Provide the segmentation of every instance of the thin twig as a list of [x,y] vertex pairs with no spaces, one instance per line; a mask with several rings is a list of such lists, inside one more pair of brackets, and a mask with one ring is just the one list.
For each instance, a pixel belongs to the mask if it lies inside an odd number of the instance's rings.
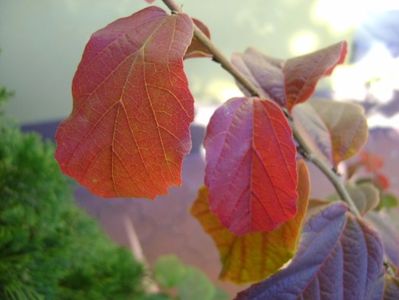
[[[194,34],[197,39],[212,53],[214,61],[218,63],[230,74],[247,90],[249,91],[252,96],[256,96],[263,97],[263,92],[257,90],[257,88],[244,76],[239,72],[235,66],[230,63],[230,62],[220,51],[201,30],[194,24]],[[164,4],[173,12],[182,12],[180,6],[175,3],[174,0],[163,0]]]
[[348,192],[345,186],[340,179],[338,174],[333,171],[327,164],[318,157],[312,153],[311,149],[308,146],[296,128],[295,124],[292,121],[291,126],[293,133],[295,139],[299,145],[300,151],[303,157],[307,160],[311,162],[327,177],[334,187],[341,199],[347,203],[353,213],[358,217],[362,216],[356,206]]
[[[359,217],[361,216],[350,195],[338,176],[326,163],[313,154],[311,150],[299,133],[292,122],[291,123],[294,137],[300,148],[303,157],[318,167],[326,176],[335,188],[341,199],[347,203],[352,213]],[[243,86],[247,90],[251,93],[252,96],[256,96],[264,98],[264,92],[256,88],[246,77],[241,74],[213,43],[198,27],[194,25],[194,35],[212,54],[215,60]],[[176,4],[174,0],[163,0],[164,4],[172,11],[181,13],[182,11],[179,5]],[[285,110],[287,118],[292,121],[292,119],[288,112]]]
[[[135,259],[142,264],[147,273],[151,274],[151,269],[147,260],[145,256],[140,242],[133,223],[131,219],[126,215],[123,219],[128,240],[130,248]],[[153,294],[160,292],[160,288],[157,283],[153,278],[153,276],[148,276],[143,283],[144,289],[148,292]]]

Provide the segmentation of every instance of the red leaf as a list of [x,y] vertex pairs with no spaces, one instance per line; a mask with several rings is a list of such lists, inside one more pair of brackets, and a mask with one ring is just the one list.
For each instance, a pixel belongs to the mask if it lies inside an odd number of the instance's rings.
[[374,181],[378,188],[382,190],[387,190],[390,186],[390,181],[386,175],[379,173],[375,173]]
[[359,156],[360,160],[359,163],[360,163],[365,167],[367,171],[372,172],[376,172],[380,170],[383,166],[384,165],[384,161],[382,157],[377,154],[365,151],[362,151]]
[[196,217],[206,232],[211,236],[217,247],[219,252],[222,268],[219,278],[223,280],[230,280],[237,283],[257,282],[275,273],[286,263],[293,257],[296,251],[302,229],[302,225],[307,209],[309,200],[310,184],[309,174],[306,164],[303,160],[299,160],[297,165],[298,173],[298,210],[294,218],[286,222],[273,231],[252,233],[246,234],[241,236],[237,236],[222,225],[217,217],[211,212],[209,207],[208,192],[205,186],[199,190],[198,196],[192,207],[191,212],[194,217]]
[[[212,54],[207,47],[202,44],[194,35],[191,43],[187,50],[186,55],[185,53],[184,59],[193,58],[208,57],[212,57],[213,55]],[[199,20],[194,18],[192,20],[197,27],[210,39],[210,32],[206,25]]]
[[[294,105],[306,101],[313,93],[317,83],[320,78],[331,73],[336,65],[344,61],[347,51],[347,43],[345,41],[306,55],[293,58],[286,61],[269,57],[252,48],[247,49],[244,54],[233,54],[232,63],[267,97],[276,102],[281,106],[287,107],[290,112]],[[240,87],[246,95],[250,95],[244,88]]]
[[216,111],[209,123],[205,140],[206,156],[207,163],[205,181],[209,191],[209,198],[211,209],[224,225],[238,235],[256,231],[270,231],[293,217],[296,212],[297,191],[296,152],[291,130],[280,108],[271,101],[254,98],[235,98],[228,101]]
[[330,75],[337,64],[343,63],[347,52],[347,43],[343,41],[341,42],[320,50],[306,55],[287,60],[283,68],[283,71],[285,79],[285,84],[287,108],[291,110],[294,105],[306,101],[313,93],[317,83],[320,78],[326,75]]
[[[286,106],[284,79],[284,75],[282,71],[282,67],[284,64],[284,60],[276,59],[267,56],[254,48],[248,48],[244,54],[235,53],[232,57],[232,62],[242,74],[246,76],[255,86],[259,90],[268,98],[273,100],[283,107]],[[245,95],[249,96],[252,94],[242,87],[240,87]]]
[[191,145],[189,126],[193,118],[193,101],[183,69],[183,57],[192,38],[193,26],[190,18],[183,14],[167,15],[161,8],[149,7],[125,18],[120,19],[93,34],[87,45],[73,81],[72,91],[74,100],[74,107],[71,115],[60,126],[56,135],[57,145],[56,157],[65,173],[76,179],[96,194],[108,197],[117,196],[147,197],[152,198],[159,194],[165,193],[170,185],[180,184],[181,165],[183,156],[189,152]]

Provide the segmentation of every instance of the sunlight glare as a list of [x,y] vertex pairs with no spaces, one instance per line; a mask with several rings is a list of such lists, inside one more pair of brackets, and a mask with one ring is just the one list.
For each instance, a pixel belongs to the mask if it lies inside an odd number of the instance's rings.
[[383,104],[389,102],[392,98],[395,89],[399,89],[399,59],[393,57],[386,47],[380,43],[374,43],[368,53],[358,62],[352,65],[344,65],[337,67],[331,78],[334,94],[336,99],[350,99],[360,101],[364,100],[368,94],[374,96],[379,104]]
[[379,113],[377,113],[368,117],[368,125],[370,128],[375,127],[392,127],[398,130],[399,130],[399,113],[391,117],[387,117]]
[[342,0],[337,0],[333,1],[329,0],[318,0],[313,7],[312,12],[312,17],[315,21],[319,23],[323,23],[329,25],[333,31],[337,33],[341,33],[346,32],[355,26],[359,25],[363,21],[367,14],[367,0],[354,0],[350,1]]
[[320,45],[319,44],[319,39],[317,35],[313,32],[308,30],[302,30],[298,32],[291,38],[289,45],[290,53],[294,56],[296,56],[306,54],[316,50]]
[[210,98],[215,100],[219,103],[222,103],[233,97],[239,97],[243,95],[243,94],[239,89],[234,83],[233,81],[221,80],[213,80],[206,86],[205,91],[206,95]]
[[376,13],[389,10],[399,9],[399,1],[391,0],[353,0],[349,1],[345,0],[316,0],[312,8],[312,18],[315,22],[328,25],[332,31],[338,34],[347,32],[357,27],[369,16]]

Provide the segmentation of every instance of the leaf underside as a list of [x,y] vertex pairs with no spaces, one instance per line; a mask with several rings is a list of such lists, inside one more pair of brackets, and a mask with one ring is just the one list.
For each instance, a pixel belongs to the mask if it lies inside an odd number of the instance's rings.
[[193,98],[188,88],[188,83],[183,70],[183,57],[192,40],[193,26],[191,19],[185,14],[168,15],[161,8],[149,7],[125,18],[119,19],[93,34],[85,49],[83,56],[73,80],[72,90],[74,102],[72,114],[59,127],[56,135],[57,145],[56,157],[63,171],[96,194],[107,197],[121,196],[153,198],[158,195],[166,193],[169,186],[180,184],[182,158],[189,152],[191,145],[189,126],[193,119]]
[[289,266],[263,282],[252,286],[243,292],[239,293],[236,299],[268,299],[295,300],[299,299],[316,300],[381,299],[383,294],[383,248],[378,236],[363,222],[347,212],[347,207],[339,203],[331,205],[310,219],[304,227],[301,243],[297,254]]
[[[285,60],[268,57],[257,50],[253,48],[249,48],[242,54],[234,54],[232,58],[232,63],[262,92],[263,96],[272,100],[291,111],[294,106],[305,101],[314,93],[317,83],[323,76],[330,75],[336,65],[343,63],[347,52],[347,43],[343,41],[309,54]],[[240,85],[240,87],[245,94],[249,95],[248,91]]]
[[208,126],[204,143],[206,151],[206,168],[205,183],[208,189],[211,209],[225,226],[238,235],[259,231],[269,231],[295,216],[297,195],[296,149],[293,141],[291,129],[280,108],[271,101],[254,98],[233,98],[228,101],[215,112]]

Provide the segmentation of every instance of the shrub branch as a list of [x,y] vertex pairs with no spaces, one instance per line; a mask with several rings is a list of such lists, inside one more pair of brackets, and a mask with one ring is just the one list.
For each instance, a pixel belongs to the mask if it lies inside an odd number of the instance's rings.
[[[294,138],[299,146],[299,151],[305,160],[312,162],[328,179],[334,187],[341,199],[347,203],[352,213],[358,217],[362,217],[338,174],[335,173],[330,166],[329,166],[312,152],[310,148],[297,130],[292,121],[291,126]],[[220,64],[223,68],[234,77],[237,82],[250,92],[252,96],[257,96],[261,98],[267,98],[263,92],[259,90],[244,76],[235,67],[202,31],[194,24],[194,35],[210,52],[213,56],[213,60]],[[181,7],[173,0],[162,0],[167,7],[173,12],[181,13],[182,11]],[[292,120],[291,116],[285,111],[287,117],[291,122]]]

